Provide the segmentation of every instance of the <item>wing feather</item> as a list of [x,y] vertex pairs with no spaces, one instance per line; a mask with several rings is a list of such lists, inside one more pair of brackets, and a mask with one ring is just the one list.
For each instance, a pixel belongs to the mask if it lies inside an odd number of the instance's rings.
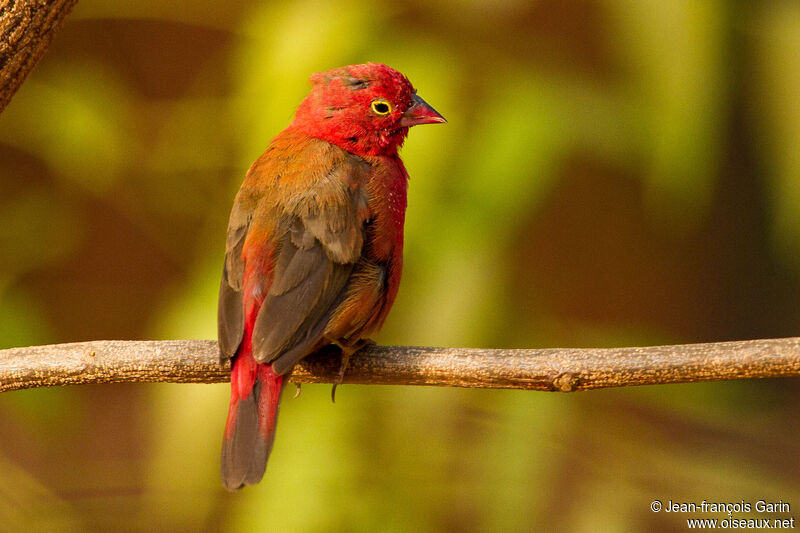
[[251,217],[243,207],[238,195],[230,216],[226,246],[226,253],[218,303],[218,336],[221,355],[221,360],[229,359],[234,356],[243,338],[244,328],[242,285],[244,263],[242,252],[247,231],[250,225]]

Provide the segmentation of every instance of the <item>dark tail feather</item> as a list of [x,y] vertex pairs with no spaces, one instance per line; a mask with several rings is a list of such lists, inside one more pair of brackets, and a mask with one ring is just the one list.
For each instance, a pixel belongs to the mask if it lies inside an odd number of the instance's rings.
[[[221,458],[221,470],[223,483],[226,489],[234,491],[244,486],[258,483],[263,477],[267,461],[273,445],[280,395],[284,381],[284,376],[276,374],[269,364],[257,364],[254,372],[240,372],[237,380],[232,377],[232,390],[231,403],[224,435]],[[253,379],[249,394],[243,397],[247,379],[246,374]],[[238,372],[234,367],[233,374]],[[245,367],[247,362],[242,361]]]

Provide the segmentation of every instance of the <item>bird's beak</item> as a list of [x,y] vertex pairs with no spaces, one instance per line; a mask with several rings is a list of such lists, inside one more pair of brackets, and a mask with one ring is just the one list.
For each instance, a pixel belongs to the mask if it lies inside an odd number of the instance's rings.
[[400,121],[400,127],[409,127],[422,124],[447,123],[446,119],[437,112],[420,97],[416,93],[413,97],[412,104],[403,115]]

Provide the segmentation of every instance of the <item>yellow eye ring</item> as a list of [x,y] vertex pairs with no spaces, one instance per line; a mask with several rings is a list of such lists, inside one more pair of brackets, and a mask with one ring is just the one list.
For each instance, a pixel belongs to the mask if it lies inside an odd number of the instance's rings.
[[382,116],[386,116],[392,112],[392,108],[391,104],[387,101],[382,99],[372,101],[370,108],[377,115]]

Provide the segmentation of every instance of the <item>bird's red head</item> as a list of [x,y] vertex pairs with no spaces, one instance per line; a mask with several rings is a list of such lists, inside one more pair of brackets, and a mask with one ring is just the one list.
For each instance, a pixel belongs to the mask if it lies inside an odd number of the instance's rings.
[[442,123],[446,120],[419,97],[407,77],[383,64],[367,63],[347,66],[311,75],[312,90],[299,107],[290,128],[301,131],[310,136],[326,140],[358,155],[394,155],[404,141],[410,126],[429,123]]

